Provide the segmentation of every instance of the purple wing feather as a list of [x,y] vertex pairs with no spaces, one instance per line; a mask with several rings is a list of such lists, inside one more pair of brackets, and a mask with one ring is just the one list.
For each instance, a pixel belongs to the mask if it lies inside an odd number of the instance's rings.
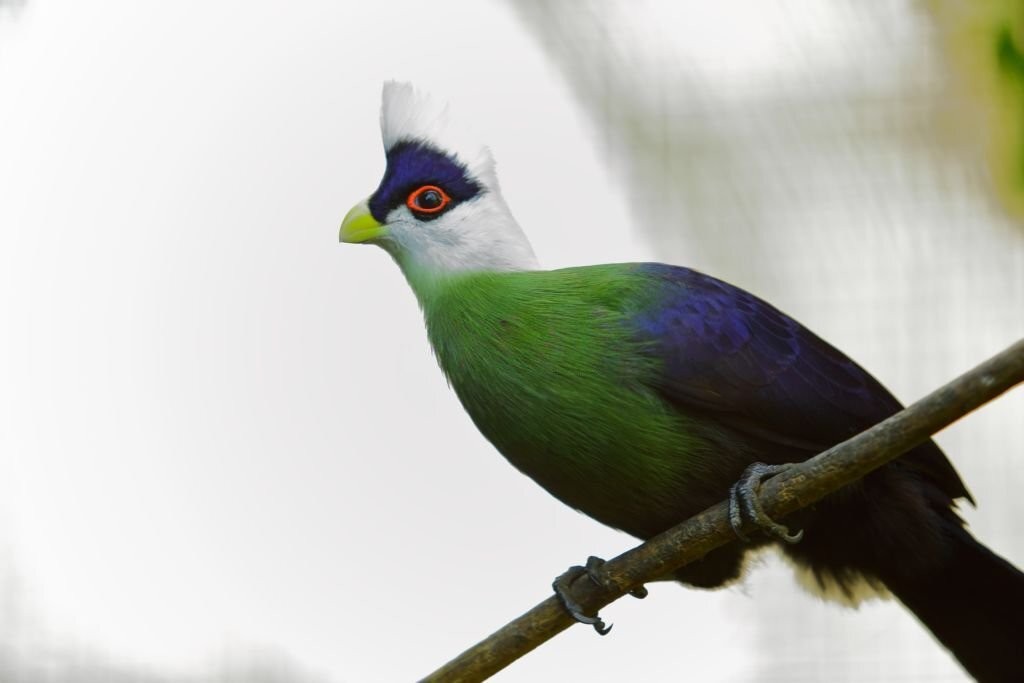
[[[682,413],[707,415],[735,433],[811,455],[848,438],[899,411],[903,406],[883,385],[852,360],[787,315],[748,292],[693,270],[660,264],[642,264],[639,268],[656,293],[649,307],[637,312],[633,320],[638,337],[660,362],[662,371],[652,382],[656,390]],[[970,497],[958,476],[938,447],[929,440],[901,461],[935,482],[952,497]],[[801,458],[797,451],[789,459]]]
[[663,370],[656,387],[669,401],[682,407],[714,411],[758,430],[760,436],[772,436],[781,443],[803,443],[813,449],[821,449],[843,440],[898,411],[902,406],[878,381],[839,351],[772,306],[746,292],[714,278],[687,269],[653,264],[642,267],[656,288],[655,305],[635,317],[638,333],[662,364]]

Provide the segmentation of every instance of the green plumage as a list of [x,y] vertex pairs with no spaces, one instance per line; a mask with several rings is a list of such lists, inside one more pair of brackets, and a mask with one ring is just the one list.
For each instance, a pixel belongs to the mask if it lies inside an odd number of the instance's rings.
[[423,304],[429,336],[440,364],[464,406],[482,433],[517,467],[565,503],[585,512],[602,522],[641,537],[651,536],[726,495],[726,488],[704,486],[704,482],[730,482],[739,472],[709,477],[707,470],[728,461],[714,455],[714,431],[675,412],[650,388],[661,369],[659,360],[648,353],[629,325],[630,318],[651,304],[651,284],[630,265],[604,265],[551,271],[458,274],[440,278],[410,278]]

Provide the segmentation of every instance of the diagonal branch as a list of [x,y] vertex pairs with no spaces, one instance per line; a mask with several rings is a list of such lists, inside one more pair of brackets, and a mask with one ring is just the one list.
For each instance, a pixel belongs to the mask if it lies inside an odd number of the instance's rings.
[[[940,430],[1024,380],[1024,339],[896,414],[856,436],[766,481],[759,493],[767,514],[778,519],[813,503],[906,452]],[[609,561],[602,567],[609,589],[604,591],[588,580],[573,584],[573,595],[583,607],[593,613],[646,582],[670,572],[735,539],[728,521],[728,503],[722,502]],[[484,680],[575,623],[555,597],[551,596],[423,679],[429,683]]]

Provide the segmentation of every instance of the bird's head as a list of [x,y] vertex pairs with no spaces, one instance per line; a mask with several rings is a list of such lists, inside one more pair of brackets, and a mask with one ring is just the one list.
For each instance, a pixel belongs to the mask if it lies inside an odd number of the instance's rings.
[[463,139],[463,131],[452,124],[445,109],[414,90],[409,84],[389,82],[384,85],[381,124],[387,167],[378,188],[368,199],[351,208],[340,228],[341,242],[377,244],[390,253],[409,276],[413,271],[436,274],[470,271],[528,270],[536,267],[536,260],[529,244],[501,196],[489,149]]

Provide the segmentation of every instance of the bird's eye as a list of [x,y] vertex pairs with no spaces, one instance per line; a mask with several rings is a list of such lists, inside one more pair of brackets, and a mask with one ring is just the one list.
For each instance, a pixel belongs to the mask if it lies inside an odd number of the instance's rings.
[[425,215],[432,215],[437,214],[447,207],[451,200],[449,196],[439,187],[431,185],[426,185],[417,189],[409,195],[406,203],[409,209],[418,214]]

